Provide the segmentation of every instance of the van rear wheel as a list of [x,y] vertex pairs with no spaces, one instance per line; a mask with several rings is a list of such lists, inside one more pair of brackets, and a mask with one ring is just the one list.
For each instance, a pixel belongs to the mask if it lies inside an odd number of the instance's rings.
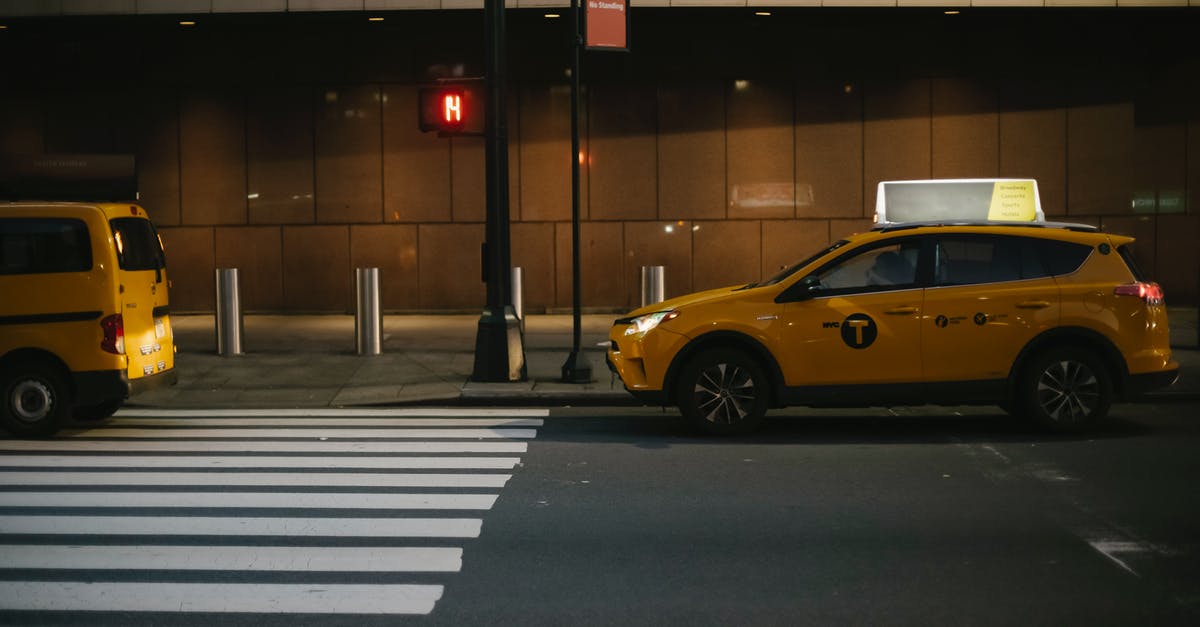
[[9,367],[0,374],[0,390],[3,402],[0,406],[0,425],[11,434],[23,437],[42,437],[54,434],[69,416],[72,403],[70,391],[64,379],[57,369],[46,364],[33,363]]

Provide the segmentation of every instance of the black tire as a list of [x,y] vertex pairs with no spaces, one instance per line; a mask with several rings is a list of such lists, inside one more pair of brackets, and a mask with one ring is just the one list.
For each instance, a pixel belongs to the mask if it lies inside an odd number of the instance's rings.
[[75,407],[74,416],[76,420],[88,422],[98,422],[106,420],[114,414],[124,403],[123,399],[118,399],[104,402],[97,405]]
[[7,368],[0,375],[0,425],[11,434],[21,437],[42,437],[54,435],[70,415],[72,403],[71,392],[58,368],[42,363],[29,363]]
[[692,359],[682,370],[676,393],[678,405],[684,417],[692,427],[702,432],[717,435],[732,435],[752,432],[761,426],[768,405],[769,385],[766,375],[757,362],[742,352],[734,349],[718,348],[704,351]]
[[1062,433],[1081,431],[1093,426],[1106,417],[1113,399],[1113,385],[1108,371],[1094,354],[1084,349],[1065,347],[1048,350],[1035,356],[1023,371],[1016,393],[1016,399],[1023,412],[1043,428]]

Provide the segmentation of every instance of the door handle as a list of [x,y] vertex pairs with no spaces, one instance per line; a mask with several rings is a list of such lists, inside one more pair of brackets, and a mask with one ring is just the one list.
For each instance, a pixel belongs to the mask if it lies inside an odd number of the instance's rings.
[[914,306],[903,306],[890,309],[884,311],[887,315],[906,315],[918,313],[918,308]]
[[1017,308],[1026,309],[1043,309],[1048,307],[1052,304],[1048,301],[1038,300],[1033,301],[1027,301],[1021,302],[1016,305]]

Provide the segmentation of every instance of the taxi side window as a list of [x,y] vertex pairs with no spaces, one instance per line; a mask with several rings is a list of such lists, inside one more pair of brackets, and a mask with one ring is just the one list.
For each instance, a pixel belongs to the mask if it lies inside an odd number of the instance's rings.
[[934,285],[943,286],[984,284],[1041,278],[1049,276],[1032,242],[1029,238],[998,236],[949,236],[939,238],[934,249]]
[[817,274],[819,293],[826,295],[890,290],[913,287],[916,282],[917,259],[920,251],[919,243],[906,241],[872,248],[843,259]]
[[86,224],[81,220],[61,218],[0,218],[0,275],[37,274],[89,271],[92,267],[92,248]]

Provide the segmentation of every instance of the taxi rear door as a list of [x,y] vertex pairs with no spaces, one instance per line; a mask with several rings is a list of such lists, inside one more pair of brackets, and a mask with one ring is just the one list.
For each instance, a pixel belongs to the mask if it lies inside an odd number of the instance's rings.
[[168,309],[169,305],[165,261],[160,241],[152,224],[138,207],[130,206],[131,215],[111,218],[110,223],[118,254],[122,315],[126,353],[128,357],[128,376],[131,381],[172,369],[174,365],[174,349],[170,333]]

